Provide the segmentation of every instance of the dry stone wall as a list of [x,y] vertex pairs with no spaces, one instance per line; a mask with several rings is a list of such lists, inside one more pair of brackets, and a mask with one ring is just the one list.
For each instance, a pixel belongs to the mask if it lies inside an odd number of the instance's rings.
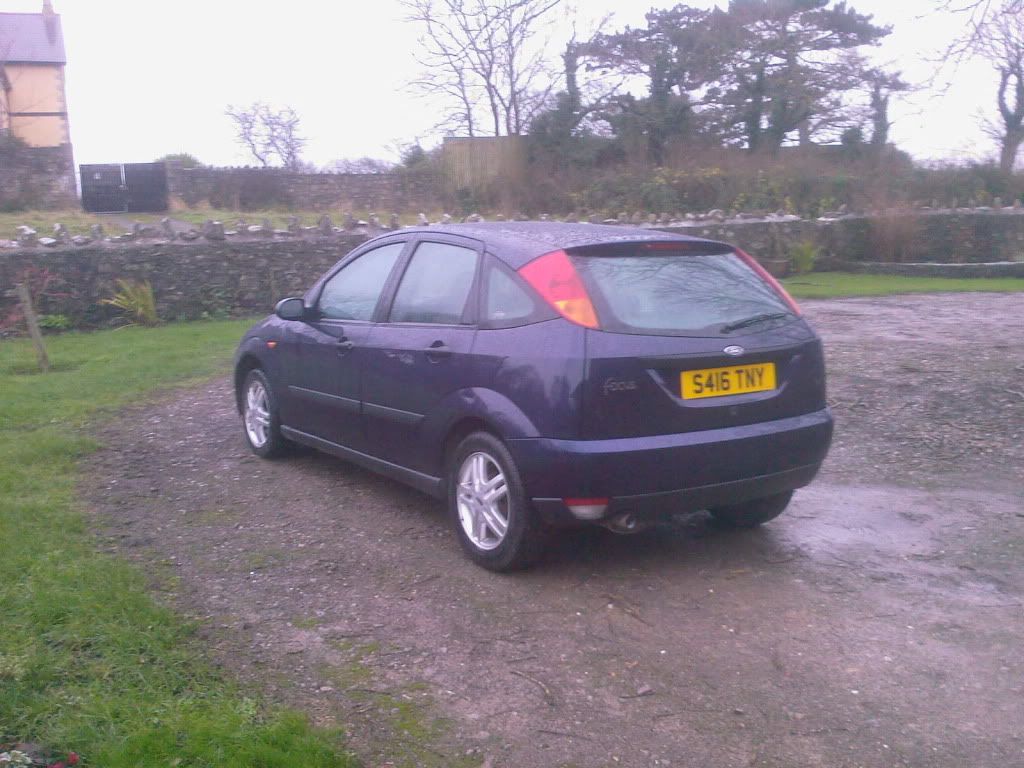
[[[300,293],[349,250],[370,237],[388,230],[378,222],[348,222],[336,227],[325,217],[318,226],[275,230],[256,224],[237,234],[211,222],[200,232],[176,233],[170,228],[137,227],[135,232],[115,236],[39,238],[32,233],[18,241],[0,241],[0,319],[6,315],[5,294],[17,282],[45,274],[48,287],[39,300],[41,313],[65,316],[74,327],[100,327],[116,319],[116,312],[100,302],[114,293],[116,279],[147,280],[153,285],[160,317],[167,320],[268,311],[279,298]],[[764,219],[709,217],[648,222],[643,226],[734,243],[757,257],[777,274],[785,274],[794,247],[811,242],[819,251],[818,268],[950,276],[1024,276],[1024,214],[1017,209],[925,213],[911,217],[841,217],[808,221],[780,215]]]
[[259,241],[137,244],[113,247],[92,245],[78,248],[34,249],[0,252],[0,291],[30,273],[45,270],[49,277],[47,288],[39,300],[41,314],[65,315],[73,327],[101,327],[117,319],[117,311],[100,303],[115,292],[118,278],[152,283],[159,316],[166,320],[189,319],[229,314],[254,314],[269,312],[278,298],[303,293],[311,283],[350,250],[367,238],[364,234],[315,239],[298,239],[286,242]]
[[34,208],[50,209],[76,204],[76,184],[71,145],[52,147],[27,147],[3,142],[0,136],[0,210]]
[[168,162],[168,188],[170,195],[191,206],[202,204],[235,210],[249,210],[280,206],[307,210],[344,209],[386,213],[433,208],[438,198],[438,184],[434,175],[423,172],[395,172],[375,174],[331,173],[296,173],[274,168],[183,168],[179,163]]
[[997,262],[1024,262],[1024,210],[1016,208],[999,209],[977,209],[954,211],[929,211],[869,216],[842,216],[827,219],[803,220],[792,217],[769,219],[739,219],[720,221],[688,221],[662,228],[671,231],[735,243],[765,262],[788,263],[795,245],[810,242],[819,248],[818,268],[845,269],[855,264],[886,263],[978,264]]

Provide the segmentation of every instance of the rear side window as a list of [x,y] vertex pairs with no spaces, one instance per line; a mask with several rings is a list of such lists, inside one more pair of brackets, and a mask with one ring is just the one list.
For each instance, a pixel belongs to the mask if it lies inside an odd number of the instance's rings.
[[795,316],[780,295],[735,253],[701,253],[660,251],[607,255],[575,254],[572,259],[595,302],[601,326],[605,330],[660,335],[689,335],[718,334],[732,325],[759,315],[775,315],[769,322],[787,322]]
[[537,303],[529,291],[502,267],[492,264],[488,270],[484,298],[484,321],[492,327],[507,327],[529,321],[537,311]]
[[450,244],[425,242],[418,246],[403,276],[394,300],[389,319],[392,322],[443,324],[461,324],[472,288],[477,266],[477,254],[475,250]]
[[371,320],[387,279],[406,243],[395,243],[374,249],[363,254],[340,270],[325,283],[320,296],[318,307],[322,317],[330,319],[353,320]]

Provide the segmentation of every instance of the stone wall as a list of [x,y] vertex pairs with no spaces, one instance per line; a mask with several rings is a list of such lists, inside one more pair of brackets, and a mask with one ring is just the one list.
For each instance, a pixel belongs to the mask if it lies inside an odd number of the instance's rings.
[[850,216],[813,220],[802,220],[795,217],[777,217],[773,220],[737,219],[717,222],[695,221],[660,228],[670,231],[734,243],[766,262],[788,263],[793,247],[801,243],[812,243],[819,248],[818,268],[837,268],[845,264],[867,262],[906,263],[963,263],[1024,262],[1024,210],[1016,208],[947,211],[923,211],[890,215]]
[[[136,244],[113,247],[92,245],[78,248],[24,249],[0,253],[0,304],[13,301],[3,296],[8,288],[31,272],[47,271],[52,278],[40,301],[39,313],[65,315],[74,327],[102,327],[117,317],[118,311],[99,302],[115,293],[117,278],[151,282],[159,315],[163,320],[190,319],[227,313],[254,314],[270,312],[278,299],[303,293],[314,281],[347,252],[366,239],[366,235],[343,235],[335,237],[274,242],[258,241]],[[5,307],[0,305],[0,317],[6,316]]]
[[273,168],[184,168],[172,161],[168,166],[168,186],[170,195],[191,206],[203,203],[214,207],[235,210],[252,210],[274,207],[286,207],[302,210],[330,210],[373,211],[383,215],[393,212],[416,210],[431,210],[437,206],[439,188],[434,175],[422,172],[398,172],[374,174],[330,173],[295,173]]
[[[142,227],[138,233],[104,238],[29,239],[32,245],[0,241],[0,316],[6,316],[7,290],[27,275],[47,273],[51,283],[40,302],[41,313],[65,315],[75,327],[97,327],[112,321],[118,313],[99,302],[114,293],[117,278],[151,281],[161,317],[168,320],[224,314],[268,312],[279,298],[300,293],[350,249],[383,230],[359,221],[353,228],[333,227],[326,221],[316,228],[270,231],[256,225],[257,234],[225,235],[222,226],[205,227],[203,236],[193,232],[190,240],[156,241],[162,237],[185,236]],[[766,220],[681,220],[663,226],[655,222],[644,226],[734,243],[758,258],[776,274],[786,273],[792,249],[802,243],[813,243],[821,250],[816,268],[840,268],[858,271],[884,271],[877,262],[888,261],[894,274],[927,274],[977,276],[1024,275],[1024,211],[1008,210],[930,213],[916,217],[843,217],[813,222],[780,215]],[[991,262],[1008,262],[1007,266],[993,266]]]
[[64,207],[77,204],[77,191],[71,144],[54,147],[29,147],[5,140],[0,135],[0,210],[31,208],[47,209]]

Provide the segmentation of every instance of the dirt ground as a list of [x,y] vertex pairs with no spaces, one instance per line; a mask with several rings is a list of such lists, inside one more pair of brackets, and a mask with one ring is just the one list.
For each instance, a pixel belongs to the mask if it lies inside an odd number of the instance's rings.
[[1010,768],[1024,763],[1024,295],[965,294],[805,302],[805,310],[825,339],[838,436],[824,471],[781,518],[755,532],[720,533],[697,514],[630,538],[596,530],[566,536],[538,568],[508,577],[484,572],[464,559],[437,502],[332,458],[310,453],[278,462],[262,462],[246,450],[226,378],[177,394],[165,402],[131,411],[104,430],[85,493],[111,546],[146,565],[162,598],[197,618],[216,659],[262,692],[310,711],[319,723],[345,726],[351,746],[371,765],[597,766]]

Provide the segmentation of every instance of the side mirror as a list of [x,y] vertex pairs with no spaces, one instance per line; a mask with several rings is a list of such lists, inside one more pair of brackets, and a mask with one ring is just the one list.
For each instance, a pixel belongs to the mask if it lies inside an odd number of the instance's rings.
[[275,314],[283,320],[298,321],[306,320],[308,313],[303,298],[293,297],[291,298],[286,298],[278,302],[275,308]]

